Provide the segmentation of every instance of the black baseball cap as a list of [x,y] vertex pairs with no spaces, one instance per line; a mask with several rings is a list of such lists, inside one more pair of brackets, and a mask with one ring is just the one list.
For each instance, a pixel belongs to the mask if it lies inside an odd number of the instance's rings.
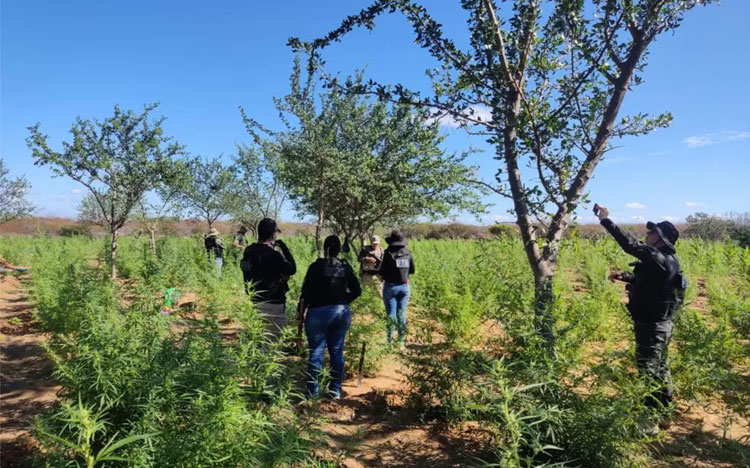
[[674,245],[679,238],[679,233],[675,226],[670,221],[664,221],[657,223],[649,222],[645,225],[649,231],[656,231],[662,240],[670,249],[675,250],[675,246]]
[[260,239],[268,239],[272,237],[274,233],[281,232],[277,225],[276,221],[270,218],[263,218],[258,224],[257,232]]

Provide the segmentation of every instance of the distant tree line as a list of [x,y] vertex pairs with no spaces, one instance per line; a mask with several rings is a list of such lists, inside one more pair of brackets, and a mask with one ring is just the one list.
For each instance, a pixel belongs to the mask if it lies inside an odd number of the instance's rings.
[[[164,134],[164,117],[151,117],[158,104],[147,104],[140,113],[115,106],[113,115],[102,120],[77,118],[71,128],[71,139],[63,142],[60,149],[53,148],[38,124],[30,126],[27,141],[36,165],[49,166],[55,175],[68,177],[88,189],[79,206],[79,219],[104,227],[108,233],[110,277],[115,279],[118,239],[127,221],[137,221],[149,233],[151,248],[155,252],[155,236],[166,220],[187,216],[198,217],[211,229],[216,221],[230,219],[251,229],[264,217],[278,218],[287,199],[292,202],[298,214],[315,217],[317,246],[324,228],[350,238],[363,238],[377,227],[421,219],[436,219],[457,211],[480,213],[484,209],[478,188],[469,181],[475,177],[474,169],[463,164],[466,154],[446,154],[441,148],[444,137],[430,114],[406,106],[390,104],[335,88],[316,90],[315,67],[308,63],[305,74],[297,58],[290,79],[290,93],[273,100],[285,129],[273,132],[240,109],[251,141],[237,146],[234,156],[206,158],[190,154],[185,147]],[[20,200],[28,185],[25,179],[9,180],[2,165],[2,183],[12,188],[3,191],[15,198],[5,218],[27,214],[30,209]]]

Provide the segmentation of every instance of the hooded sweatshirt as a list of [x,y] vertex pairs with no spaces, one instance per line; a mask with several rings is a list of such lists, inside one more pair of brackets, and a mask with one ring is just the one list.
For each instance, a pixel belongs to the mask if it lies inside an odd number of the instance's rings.
[[253,289],[255,293],[253,297],[253,302],[266,302],[276,304],[284,304],[286,300],[286,293],[289,289],[287,284],[288,278],[296,273],[296,265],[293,257],[285,244],[279,242],[278,245],[282,252],[279,252],[267,244],[255,243],[245,249],[242,261],[243,273],[246,282],[253,283]]

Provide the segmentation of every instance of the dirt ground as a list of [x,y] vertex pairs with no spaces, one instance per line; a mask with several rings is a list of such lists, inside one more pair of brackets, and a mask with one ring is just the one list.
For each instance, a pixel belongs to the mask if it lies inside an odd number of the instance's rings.
[[37,445],[31,435],[34,418],[55,402],[59,388],[51,377],[52,365],[46,357],[42,345],[46,335],[39,332],[32,315],[32,307],[27,295],[29,280],[28,275],[17,276],[0,276],[0,403],[2,407],[0,414],[0,425],[2,429],[0,436],[0,464],[3,468],[30,466],[30,456],[37,450]]
[[371,467],[423,467],[442,468],[472,466],[477,465],[484,454],[478,442],[486,438],[476,424],[469,423],[457,429],[440,423],[421,421],[415,413],[407,408],[405,398],[407,387],[401,364],[394,360],[384,366],[373,378],[363,378],[361,386],[357,387],[356,379],[346,380],[343,385],[344,394],[341,400],[321,403],[319,410],[327,420],[322,429],[328,447],[320,451],[323,457],[337,459],[342,467],[350,468]]

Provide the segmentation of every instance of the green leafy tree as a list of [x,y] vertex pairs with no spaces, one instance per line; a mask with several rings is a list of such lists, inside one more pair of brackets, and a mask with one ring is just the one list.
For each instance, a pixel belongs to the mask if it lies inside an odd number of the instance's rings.
[[288,194],[282,183],[278,159],[275,153],[263,151],[262,143],[254,142],[249,145],[244,144],[238,146],[238,153],[235,159],[235,164],[239,171],[239,176],[242,181],[242,195],[243,203],[232,210],[232,216],[235,221],[254,232],[258,222],[263,218],[278,219]]
[[[77,206],[78,215],[77,217],[78,221],[89,225],[93,224],[99,226],[106,227],[107,224],[98,201],[93,194],[88,193],[81,199]],[[103,193],[100,197],[104,202],[105,205],[112,203],[109,193]],[[118,206],[118,210],[123,209]]]
[[[371,99],[356,93],[346,93],[335,87],[316,97],[314,86],[316,79],[315,67],[308,63],[306,80],[301,79],[302,71],[298,58],[292,74],[290,94],[274,101],[287,129],[283,132],[269,132],[243,114],[248,130],[256,141],[263,142],[259,132],[264,131],[271,135],[262,148],[265,154],[277,154],[281,176],[298,211],[318,217],[316,236],[319,242],[321,227],[325,226],[350,238],[361,237],[378,225],[399,223],[422,216],[437,218],[456,210],[481,211],[483,207],[474,187],[468,183],[474,175],[473,169],[463,164],[466,155],[445,154],[440,147],[444,137],[439,130],[439,125],[427,111]],[[361,85],[361,74],[353,80]]]
[[165,118],[150,119],[150,114],[158,104],[149,104],[138,114],[115,106],[113,115],[102,120],[84,120],[79,117],[71,128],[72,141],[62,143],[62,151],[54,151],[47,142],[48,137],[40,132],[40,124],[29,127],[30,135],[27,142],[37,165],[49,165],[56,176],[66,176],[80,183],[88,189],[110,234],[110,278],[116,279],[116,259],[119,233],[132,211],[148,191],[162,183],[168,183],[175,175],[173,157],[183,153],[183,148],[164,134],[162,125]]
[[33,212],[33,206],[26,200],[25,196],[28,191],[30,186],[28,180],[24,177],[19,177],[13,180],[9,176],[9,171],[5,166],[4,160],[0,157],[0,223],[27,216]]
[[199,157],[193,157],[187,165],[187,175],[178,191],[178,198],[189,213],[206,221],[210,230],[218,219],[229,214],[243,204],[243,187],[236,166],[225,166],[220,157],[204,161]]
[[156,234],[165,221],[171,218],[178,217],[183,208],[182,204],[179,198],[180,191],[185,185],[187,178],[186,169],[182,164],[178,170],[179,174],[172,178],[171,184],[161,184],[152,191],[151,196],[144,197],[137,205],[134,212],[134,217],[149,233],[150,248],[153,255],[156,255]]
[[580,203],[585,201],[585,188],[605,153],[612,148],[612,138],[644,134],[670,123],[669,113],[653,117],[640,113],[617,120],[626,94],[641,82],[649,48],[659,35],[677,28],[688,10],[712,0],[518,0],[499,3],[493,0],[462,0],[461,4],[468,14],[467,31],[468,47],[463,51],[448,37],[424,7],[411,0],[376,0],[368,7],[346,19],[325,37],[306,43],[292,37],[290,46],[315,54],[359,26],[371,30],[378,15],[401,12],[415,32],[416,42],[436,60],[439,66],[428,71],[434,92],[427,94],[411,90],[401,85],[387,86],[376,82],[343,84],[329,77],[329,85],[371,94],[383,99],[431,110],[436,118],[446,117],[475,134],[483,135],[495,148],[498,167],[495,182],[476,181],[513,201],[513,209],[536,282],[535,325],[551,350],[554,344],[552,305],[554,301],[553,285],[560,242]]

